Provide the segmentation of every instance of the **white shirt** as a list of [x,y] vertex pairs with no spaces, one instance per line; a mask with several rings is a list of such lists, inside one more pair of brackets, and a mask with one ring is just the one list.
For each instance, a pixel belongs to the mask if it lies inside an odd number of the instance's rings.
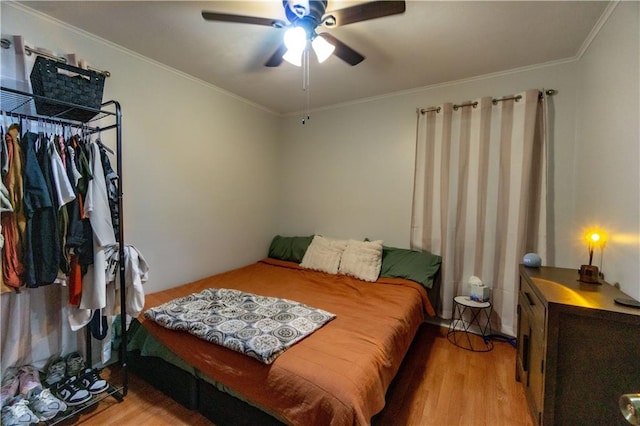
[[90,165],[93,178],[89,182],[84,204],[84,215],[89,218],[93,230],[94,264],[89,266],[83,281],[83,287],[80,305],[81,309],[101,309],[106,307],[106,280],[105,273],[107,265],[104,251],[106,245],[116,244],[114,229],[112,223],[105,179],[98,144],[91,143],[91,157]]
[[49,140],[47,148],[51,158],[52,173],[54,186],[55,186],[55,191],[59,208],[75,199],[76,197],[72,186],[68,178],[65,167],[59,154],[56,149],[52,140]]
[[[148,279],[149,269],[145,260],[137,248],[131,245],[125,245],[125,281],[124,286],[126,293],[126,314],[136,318],[141,313],[144,307],[145,297],[143,285]],[[107,308],[104,315],[116,315],[120,312],[115,308],[119,305],[116,300],[116,289],[122,289],[118,265],[119,265],[119,245],[115,244],[106,248],[105,250],[108,267],[106,277],[108,283]]]

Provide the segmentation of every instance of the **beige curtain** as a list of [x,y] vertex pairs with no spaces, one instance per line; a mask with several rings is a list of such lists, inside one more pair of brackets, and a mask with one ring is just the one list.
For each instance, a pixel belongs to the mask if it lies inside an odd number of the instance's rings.
[[518,266],[526,252],[537,252],[545,262],[547,253],[546,158],[546,101],[538,90],[528,90],[495,103],[488,96],[458,105],[446,103],[418,115],[414,192],[411,232],[411,248],[428,250],[442,256],[440,304],[438,315],[444,318],[451,318],[454,296],[469,294],[468,279],[475,275],[490,287],[494,314],[492,319],[494,330],[513,336],[516,332],[516,313],[518,282]]

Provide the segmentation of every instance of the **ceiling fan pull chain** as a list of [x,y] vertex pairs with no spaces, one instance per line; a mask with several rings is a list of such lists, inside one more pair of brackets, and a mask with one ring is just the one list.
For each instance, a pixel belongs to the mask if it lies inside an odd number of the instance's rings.
[[302,60],[303,64],[302,68],[303,72],[303,90],[305,91],[308,89],[309,85],[309,49],[305,48],[303,52]]
[[304,115],[302,121],[303,126],[310,118],[309,112],[310,104],[310,71],[309,50],[308,45],[303,52],[302,62],[303,74],[303,90],[305,93],[305,102]]

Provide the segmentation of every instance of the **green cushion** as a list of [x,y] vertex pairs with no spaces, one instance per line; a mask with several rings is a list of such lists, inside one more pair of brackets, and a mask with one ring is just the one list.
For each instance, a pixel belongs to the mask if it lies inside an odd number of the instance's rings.
[[273,239],[270,246],[268,257],[293,262],[300,263],[308,247],[313,239],[313,235],[309,236],[287,237],[276,235]]
[[412,250],[383,246],[382,263],[380,275],[382,277],[403,278],[418,282],[428,289],[432,288],[435,277],[439,271],[441,264],[441,257],[426,251]]

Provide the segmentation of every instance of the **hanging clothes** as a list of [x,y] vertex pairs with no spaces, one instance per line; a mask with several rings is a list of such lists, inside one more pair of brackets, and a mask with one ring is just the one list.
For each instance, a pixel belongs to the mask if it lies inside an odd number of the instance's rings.
[[[8,130],[6,118],[6,116],[3,125],[0,129],[0,170],[2,178],[5,176],[8,171],[8,161],[7,148],[5,138],[5,130]],[[12,212],[13,208],[10,201],[8,191],[4,184],[3,179],[0,180],[0,212]],[[5,285],[2,271],[2,256],[0,253],[0,294],[10,292],[12,288]],[[4,235],[2,234],[1,221],[0,224],[0,251],[4,245]]]
[[[13,208],[10,202],[9,193],[3,182],[0,179],[0,212],[12,212]],[[4,246],[4,236],[0,234],[0,247]],[[2,274],[0,274],[1,279]]]
[[68,177],[66,169],[63,163],[62,158],[59,152],[60,147],[54,141],[61,137],[55,136],[54,138],[47,141],[47,149],[50,158],[53,181],[53,183],[57,197],[54,201],[57,208],[59,210],[65,205],[76,198],[75,192]]
[[90,151],[90,162],[93,179],[89,183],[84,204],[84,213],[89,218],[93,232],[93,239],[94,261],[84,279],[80,308],[85,309],[103,309],[106,305],[106,283],[105,274],[106,268],[105,247],[116,243],[110,212],[104,172],[102,166],[98,144],[92,143],[89,145]]
[[[89,185],[93,178],[90,162],[90,151],[81,140],[80,136],[76,135],[72,137],[70,146],[74,149],[76,175],[74,171],[74,177],[77,181],[76,185],[77,195],[79,202],[80,222],[74,222],[73,216],[70,216],[70,228],[68,233],[68,244],[73,244],[75,252],[78,256],[78,263],[81,268],[83,277],[87,272],[89,265],[93,264],[93,232],[89,218],[85,216],[84,207],[84,203]],[[79,245],[69,242],[72,239],[79,242]]]
[[[142,312],[145,302],[145,296],[143,286],[147,281],[149,277],[149,268],[144,258],[139,250],[134,245],[125,245],[124,257],[125,265],[125,279],[124,288],[126,292],[126,314],[136,318]],[[120,283],[119,270],[120,259],[119,244],[116,244],[106,247],[105,251],[108,267],[106,274],[109,291],[107,307],[105,311],[107,315],[115,315],[119,313],[116,309],[118,305],[116,291],[122,291],[122,284]]]
[[[76,198],[75,191],[70,182],[60,151],[60,143],[62,137],[56,135],[52,139],[48,141],[48,149],[50,156],[54,190],[57,196],[53,201],[57,211],[58,249],[60,253],[59,260],[59,269],[62,274],[59,274],[59,280],[67,280],[63,277],[69,272],[69,260],[65,249],[67,232],[69,219],[68,212],[65,206]],[[64,144],[63,146],[63,153],[66,160],[66,153],[64,153]]]
[[[145,300],[143,285],[148,279],[149,269],[144,258],[138,249],[131,245],[124,245],[124,252],[125,282],[121,284],[119,275],[120,257],[120,245],[116,243],[105,248],[105,255],[108,267],[106,271],[107,289],[107,306],[101,313],[109,318],[120,313],[118,307],[131,317],[136,317],[143,311]],[[102,362],[107,364],[111,355],[111,339],[104,339],[101,343],[102,348],[101,352]],[[126,306],[122,307],[117,303],[119,291],[125,291]],[[106,321],[108,327],[111,328],[111,321]],[[95,316],[92,321],[96,320]],[[103,324],[102,320],[99,324]]]
[[19,141],[19,128],[18,124],[12,124],[5,136],[8,163],[7,174],[3,176],[3,182],[8,191],[10,201],[13,211],[5,211],[0,214],[0,221],[5,242],[2,249],[2,269],[4,284],[16,288],[21,285],[21,277],[25,271],[21,260],[23,251],[18,223],[23,220],[19,217],[24,215],[23,198],[22,162]]
[[41,285],[53,283],[57,275],[58,265],[58,256],[56,256],[56,226],[51,191],[40,163],[36,151],[36,144],[42,142],[40,136],[32,132],[27,132],[22,139],[22,147],[25,154],[24,173],[23,177],[25,185],[24,202],[26,217],[25,247],[24,257],[25,269],[24,280],[26,287],[37,287]]
[[14,189],[12,193],[10,189],[11,200],[14,210],[16,223],[19,236],[19,241],[18,245],[20,256],[23,252],[22,245],[26,228],[26,219],[23,202],[24,190],[24,183],[22,179],[23,173],[23,162],[24,156],[22,152],[20,141],[20,127],[17,125],[12,125],[9,132],[13,141],[13,171],[9,174],[15,176]]
[[[0,212],[10,212],[14,210],[10,202],[9,197],[9,193],[3,182],[0,179]],[[4,237],[0,234],[0,247],[4,246]],[[1,279],[1,273],[0,276]]]
[[[143,284],[147,281],[149,268],[140,252],[134,246],[124,246],[124,282],[120,283],[119,255],[117,234],[120,222],[118,176],[111,166],[106,148],[103,144],[84,141],[77,135],[68,139],[68,145],[60,135],[49,137],[42,133],[26,132],[21,138],[19,125],[12,125],[0,144],[0,169],[2,176],[0,183],[0,245],[2,249],[0,291],[12,291],[22,285],[31,288],[57,283],[68,283],[69,292],[68,321],[73,332],[89,324],[95,324],[92,334],[98,338],[108,337],[113,316],[123,309],[128,315],[137,316],[144,307]],[[111,356],[111,338],[103,338],[102,343],[102,360],[105,364]],[[127,302],[122,306],[117,302],[120,291],[124,291]],[[3,282],[6,276],[11,287],[5,286]]]
[[111,166],[107,151],[103,144],[97,141],[100,151],[101,161],[104,171],[110,210],[112,222],[116,239],[118,242],[119,230],[119,216],[118,183],[118,176]]
[[[12,212],[13,208],[10,203],[8,191],[1,179],[0,182],[0,212]],[[4,283],[3,275],[0,267],[0,294],[10,292],[13,290]],[[0,233],[0,249],[4,248],[4,235]],[[2,260],[2,256],[0,256],[0,263]],[[0,225],[0,232],[1,230],[1,223]]]
[[82,204],[82,197],[77,188],[79,180],[83,177],[76,165],[76,149],[78,149],[77,143],[74,136],[69,143],[62,151],[66,148],[65,162],[64,160],[67,175],[74,192],[75,198],[65,205],[62,209],[66,210],[67,222],[66,234],[64,244],[64,252],[68,261],[68,275],[67,279],[69,298],[69,305],[78,306],[80,302],[80,297],[82,290],[82,268],[80,262],[80,255],[83,247],[89,247],[90,254],[86,257],[92,257],[92,253],[91,242],[85,238],[84,226],[83,222],[84,216]]

